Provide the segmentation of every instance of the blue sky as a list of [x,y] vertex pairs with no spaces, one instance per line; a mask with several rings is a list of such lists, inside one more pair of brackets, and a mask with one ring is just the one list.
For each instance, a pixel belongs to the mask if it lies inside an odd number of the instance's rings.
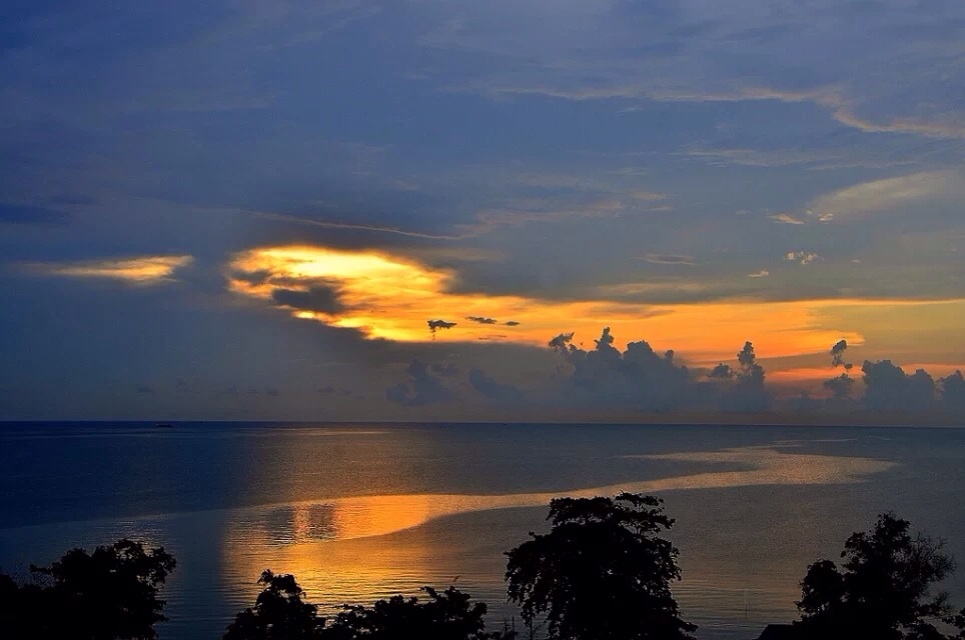
[[[567,366],[544,343],[572,330],[585,349],[611,323],[619,346],[645,338],[659,353],[672,348],[695,380],[717,361],[732,361],[745,340],[753,340],[777,396],[820,390],[829,346],[846,337],[855,361],[892,359],[910,373],[921,366],[938,378],[965,364],[961,315],[965,307],[965,168],[965,4],[949,1],[539,1],[333,0],[318,2],[7,3],[0,39],[0,292],[7,302],[0,311],[0,417],[256,417],[261,418],[486,417],[507,409],[492,400],[527,397],[527,417],[565,410],[556,387]],[[447,391],[401,408],[395,384],[411,384],[411,360],[456,367],[462,374],[436,377]],[[333,271],[306,276],[273,249],[296,246],[340,257]],[[373,280],[346,256],[380,256],[399,276],[372,298],[356,284]],[[519,392],[498,399],[480,391],[476,371]],[[522,318],[498,332],[464,316]],[[452,329],[415,331],[434,318],[458,323]],[[583,409],[618,411],[604,397]]]

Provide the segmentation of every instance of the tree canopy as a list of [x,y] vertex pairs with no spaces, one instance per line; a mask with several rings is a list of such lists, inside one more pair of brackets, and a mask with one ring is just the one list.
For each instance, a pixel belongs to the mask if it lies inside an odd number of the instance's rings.
[[560,498],[550,501],[551,530],[545,534],[530,533],[531,538],[508,553],[507,581],[510,599],[521,606],[521,616],[530,624],[537,616],[545,615],[550,636],[562,640],[656,640],[689,639],[696,626],[682,620],[669,586],[680,578],[676,547],[657,535],[672,527],[674,521],[665,514],[660,498],[622,492],[615,498]]
[[952,623],[946,592],[931,593],[934,586],[952,573],[955,567],[953,559],[942,551],[942,542],[919,533],[913,536],[910,532],[910,523],[889,512],[879,516],[871,531],[854,533],[847,540],[840,556],[845,560],[840,568],[831,560],[821,560],[811,565],[801,583],[802,599],[796,604],[802,613],[800,627],[808,637],[838,639],[865,637],[881,640],[920,640],[945,638],[936,625],[942,621]]
[[424,586],[427,600],[399,595],[375,602],[371,607],[360,605],[346,605],[331,621],[317,615],[317,607],[302,600],[304,592],[291,575],[273,573],[266,569],[258,581],[265,587],[257,597],[255,605],[238,614],[223,636],[224,640],[512,640],[512,633],[486,633],[484,618],[487,608],[485,604],[473,602],[470,595],[451,586],[442,592]]
[[228,626],[223,636],[223,640],[310,640],[319,637],[324,621],[317,617],[317,606],[302,601],[303,591],[291,574],[275,574],[266,569],[261,575],[258,581],[264,587],[257,597],[254,607],[247,608],[237,615],[233,623]]
[[71,549],[59,560],[46,567],[31,566],[30,570],[36,580],[21,585],[8,576],[0,575],[0,637],[16,631],[19,637],[58,640],[69,638],[76,640],[154,640],[158,637],[153,625],[166,620],[162,612],[165,601],[158,598],[158,590],[175,566],[175,559],[161,548],[146,551],[140,543],[124,539],[110,546],[99,546],[91,554],[82,549]]
[[422,601],[415,597],[406,598],[400,595],[375,602],[372,607],[360,606],[348,606],[334,618],[330,627],[326,628],[323,634],[324,640],[404,640],[408,639],[431,640],[472,640],[499,639],[510,640],[513,635],[500,632],[486,633],[484,619],[487,608],[486,604],[472,602],[470,595],[451,586],[441,593],[430,587],[422,588],[428,598]]

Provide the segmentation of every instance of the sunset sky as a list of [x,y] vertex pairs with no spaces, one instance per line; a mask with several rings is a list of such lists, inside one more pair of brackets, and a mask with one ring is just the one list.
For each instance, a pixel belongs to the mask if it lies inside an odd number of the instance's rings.
[[[860,397],[861,362],[889,359],[909,374],[922,367],[936,380],[965,367],[965,7],[961,1],[729,0],[397,0],[73,3],[54,0],[11,3],[0,30],[0,419],[542,419],[558,419],[569,410],[594,420],[652,407],[624,404],[609,382],[581,382],[576,356],[546,346],[557,335],[578,351],[592,351],[606,326],[619,352],[635,340],[650,343],[657,367],[684,367],[695,390],[719,362],[738,368],[736,353],[751,340],[773,399],[826,395],[822,382],[841,374],[828,353],[843,338]],[[689,392],[674,410],[709,410]],[[578,404],[567,384],[583,385]]]

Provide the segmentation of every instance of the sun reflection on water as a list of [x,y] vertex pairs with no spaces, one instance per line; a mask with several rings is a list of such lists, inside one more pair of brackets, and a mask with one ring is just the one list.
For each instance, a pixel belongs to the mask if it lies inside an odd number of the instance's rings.
[[[717,451],[626,456],[643,460],[665,460],[718,464],[723,470],[613,485],[563,491],[492,495],[426,494],[361,496],[296,502],[243,509],[231,522],[223,544],[224,560],[232,579],[251,582],[265,567],[295,574],[305,589],[319,601],[332,603],[367,601],[400,591],[409,592],[446,570],[430,563],[429,558],[438,557],[438,549],[430,549],[420,526],[441,518],[474,512],[525,507],[541,507],[557,496],[585,497],[614,494],[620,491],[659,493],[684,489],[705,489],[771,485],[804,485],[856,483],[894,467],[894,463],[874,459],[791,453],[771,447],[749,447]],[[390,542],[379,542],[371,539],[396,533]]]

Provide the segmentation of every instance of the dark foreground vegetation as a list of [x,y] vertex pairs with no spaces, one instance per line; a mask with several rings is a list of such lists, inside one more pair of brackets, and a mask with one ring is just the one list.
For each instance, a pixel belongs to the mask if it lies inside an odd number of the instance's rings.
[[[441,592],[426,586],[422,597],[396,596],[367,605],[344,606],[342,611],[328,618],[318,615],[316,606],[303,600],[304,593],[293,576],[263,571],[258,583],[263,587],[253,606],[239,613],[223,634],[223,640],[507,640],[543,637],[559,640],[688,640],[697,627],[683,620],[670,588],[680,577],[677,549],[661,535],[674,526],[657,497],[623,493],[614,498],[556,499],[550,503],[550,530],[544,534],[529,533],[530,539],[509,551],[506,576],[509,600],[520,607],[522,628],[485,631],[486,605],[452,586]],[[801,583],[800,620],[768,629],[762,637],[816,640],[965,640],[965,609],[956,615],[945,593],[933,589],[954,571],[954,560],[942,551],[942,542],[911,531],[909,522],[888,513],[879,516],[871,531],[855,533],[845,542],[840,564],[824,559],[810,565]],[[122,540],[109,547],[99,547],[91,553],[75,548],[48,567],[30,566],[30,578],[19,582],[0,572],[0,638],[28,638],[40,640],[154,640],[157,636],[155,624],[166,620],[158,591],[176,563],[162,548],[146,550],[136,542]]]

